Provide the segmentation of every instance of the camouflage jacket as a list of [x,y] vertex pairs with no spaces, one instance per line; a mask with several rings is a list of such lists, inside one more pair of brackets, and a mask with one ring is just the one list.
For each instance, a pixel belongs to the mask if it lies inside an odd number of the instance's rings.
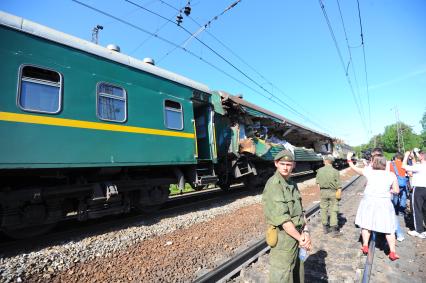
[[277,170],[274,175],[267,180],[262,196],[262,200],[264,208],[264,212],[267,223],[275,226],[279,226],[288,221],[292,221],[295,226],[300,227],[304,225],[304,220],[301,196],[296,183],[291,180],[285,180]]

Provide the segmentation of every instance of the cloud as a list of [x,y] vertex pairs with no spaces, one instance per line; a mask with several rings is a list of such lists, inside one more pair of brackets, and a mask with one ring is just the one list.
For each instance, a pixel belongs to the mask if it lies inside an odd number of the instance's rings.
[[424,68],[419,70],[418,70],[404,75],[394,79],[380,83],[373,85],[372,84],[369,88],[369,90],[372,90],[380,88],[397,83],[413,77],[426,73],[426,68]]

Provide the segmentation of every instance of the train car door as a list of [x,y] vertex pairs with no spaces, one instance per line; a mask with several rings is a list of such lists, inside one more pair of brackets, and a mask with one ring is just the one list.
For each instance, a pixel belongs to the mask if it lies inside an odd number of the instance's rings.
[[211,110],[208,104],[204,104],[194,103],[194,116],[196,132],[197,154],[197,158],[200,160],[212,160],[211,139],[211,113],[210,115]]
[[214,135],[214,113],[213,108],[209,101],[209,95],[197,93],[199,95],[194,95],[193,100],[194,115],[194,119],[196,134],[196,146],[197,150],[196,154],[197,159],[200,161],[206,160],[215,161],[217,156],[216,149],[216,143]]

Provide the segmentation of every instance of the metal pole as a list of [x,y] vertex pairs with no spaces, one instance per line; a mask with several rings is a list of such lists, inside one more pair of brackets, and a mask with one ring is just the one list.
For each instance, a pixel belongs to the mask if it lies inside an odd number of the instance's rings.
[[401,126],[401,123],[399,117],[399,112],[397,107],[396,106],[396,111],[397,119],[399,126],[399,133],[402,146],[403,151],[401,152],[405,152],[404,140],[403,135],[403,130]]
[[98,38],[99,30],[102,30],[104,26],[98,25],[96,26],[92,29],[92,42],[95,42],[93,43],[98,44]]
[[395,106],[395,113],[396,123],[397,139],[398,147],[398,151],[401,152],[400,135],[399,123],[398,114],[397,106]]

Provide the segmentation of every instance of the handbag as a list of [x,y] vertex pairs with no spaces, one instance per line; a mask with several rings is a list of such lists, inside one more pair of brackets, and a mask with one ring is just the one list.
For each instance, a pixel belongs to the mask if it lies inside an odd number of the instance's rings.
[[394,162],[392,162],[393,167],[396,175],[397,177],[399,187],[406,187],[407,183],[407,180],[405,176],[400,176],[398,171]]

